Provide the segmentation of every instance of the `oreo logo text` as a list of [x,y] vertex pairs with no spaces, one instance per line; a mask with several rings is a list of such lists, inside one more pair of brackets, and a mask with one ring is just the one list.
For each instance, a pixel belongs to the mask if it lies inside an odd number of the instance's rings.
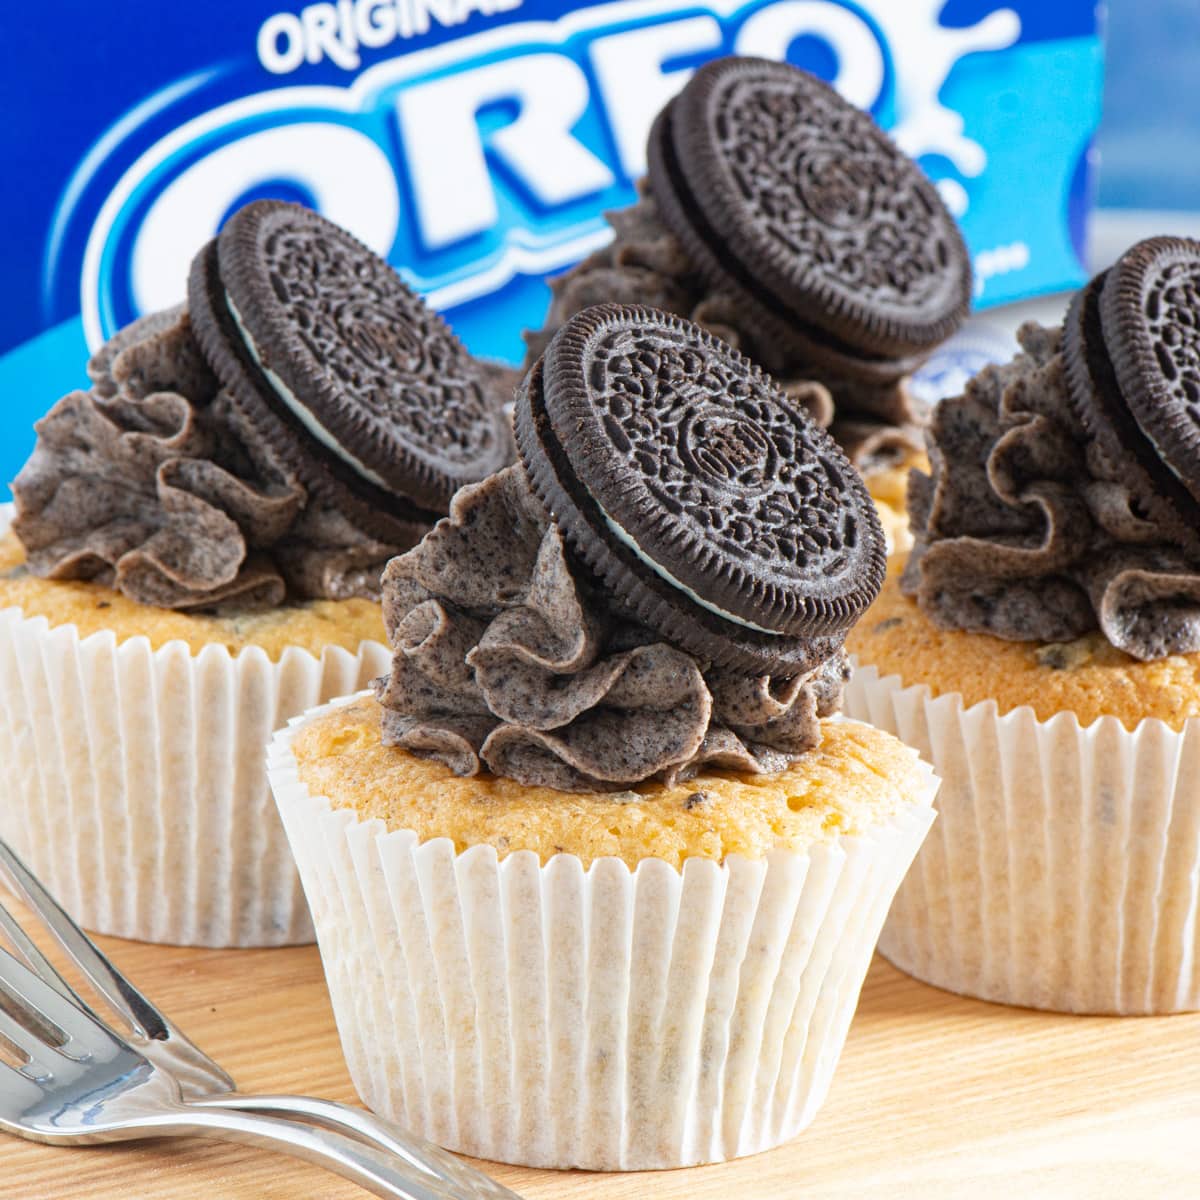
[[[442,309],[489,295],[520,275],[542,275],[574,262],[610,236],[600,212],[633,201],[633,181],[645,172],[645,141],[653,117],[702,61],[729,52],[781,59],[802,39],[825,46],[839,92],[864,109],[880,104],[891,67],[877,26],[861,12],[828,0],[754,0],[739,7],[713,0],[701,14],[686,0],[627,0],[568,12],[554,22],[517,22],[384,61],[361,72],[345,87],[286,85],[228,102],[180,125],[143,152],[120,177],[92,226],[84,256],[80,301],[88,340],[95,346],[131,317],[179,301],[191,256],[241,199],[271,191],[305,200],[393,262]],[[345,31],[388,5],[311,5],[290,22],[277,15],[262,25],[256,51],[277,73],[298,68],[317,54],[350,68]]]

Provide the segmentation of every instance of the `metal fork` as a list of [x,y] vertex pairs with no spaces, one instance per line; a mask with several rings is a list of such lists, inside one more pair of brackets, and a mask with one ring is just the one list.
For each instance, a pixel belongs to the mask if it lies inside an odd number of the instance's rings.
[[[322,1133],[297,1122],[310,1122],[330,1131],[321,1143],[322,1152],[345,1141],[393,1155],[424,1173],[425,1192],[384,1192],[380,1195],[427,1195],[442,1200],[520,1200],[519,1196],[459,1159],[364,1110],[313,1097],[237,1094],[233,1080],[216,1062],[196,1046],[111,963],[0,838],[0,873],[67,953],[123,1025],[120,1035],[112,1031],[51,964],[0,903],[0,930],[44,986],[147,1063],[175,1087],[189,1114],[208,1108],[225,1115],[248,1114],[313,1135]],[[395,1163],[378,1155],[374,1168],[384,1165],[394,1172]]]
[[408,1167],[399,1172],[396,1160],[359,1141],[326,1130],[255,1113],[185,1104],[175,1080],[93,1017],[43,981],[8,952],[0,949],[0,1043],[6,1043],[23,1062],[19,1067],[0,1061],[0,1130],[51,1144],[75,1145],[183,1135],[192,1135],[246,1143],[277,1150],[321,1165],[380,1195],[405,1200],[463,1200],[471,1194],[447,1189],[441,1181]]

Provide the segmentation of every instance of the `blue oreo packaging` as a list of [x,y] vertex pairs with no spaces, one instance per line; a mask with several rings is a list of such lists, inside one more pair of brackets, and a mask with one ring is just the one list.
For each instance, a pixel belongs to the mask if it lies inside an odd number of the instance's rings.
[[1076,286],[1083,279],[1084,227],[1091,196],[1090,147],[1099,113],[1102,59],[1094,0],[747,0],[622,0],[589,4],[560,0],[337,0],[284,7],[284,0],[211,0],[203,5],[84,3],[24,7],[20,36],[0,39],[6,271],[0,298],[0,395],[4,397],[0,474],[10,480],[32,447],[32,423],[59,395],[84,383],[87,354],[132,317],[182,300],[190,257],[232,211],[254,197],[277,196],[309,203],[381,252],[439,307],[474,352],[516,363],[522,355],[521,329],[540,325],[550,296],[543,277],[572,265],[610,236],[603,212],[633,202],[650,121],[700,62],[731,52],[787,59],[820,75],[879,120],[932,177],[961,224],[972,255],[979,307]]

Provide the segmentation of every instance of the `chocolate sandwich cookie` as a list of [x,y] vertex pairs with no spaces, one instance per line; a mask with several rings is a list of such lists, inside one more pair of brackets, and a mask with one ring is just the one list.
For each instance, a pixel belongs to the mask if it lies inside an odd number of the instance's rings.
[[1109,464],[1116,464],[1146,511],[1193,546],[1200,545],[1200,335],[1195,316],[1200,307],[1200,242],[1162,236],[1139,243],[1075,297],[1064,327],[1064,352],[1069,394],[1076,414]]
[[734,294],[796,355],[854,378],[881,381],[906,374],[965,320],[970,304],[970,263],[958,228],[932,184],[865,113],[851,106],[819,79],[783,63],[747,58],[724,58],[704,66],[658,116],[648,141],[649,181],[663,218],[712,288]]
[[240,209],[194,260],[189,280],[189,307],[193,328],[209,363],[275,463],[282,462],[306,487],[382,538],[395,539],[414,525],[428,525],[444,513],[458,487],[491,474],[512,458],[504,414],[490,396],[486,376],[441,318],[404,284],[388,264],[339,227],[298,205],[263,200]]
[[778,676],[801,673],[828,658],[880,588],[885,568],[884,537],[869,494],[841,450],[750,361],[696,325],[656,310],[603,304],[576,315],[558,332],[518,395],[514,422],[520,456],[535,491],[576,553],[630,615],[701,658],[721,665]]

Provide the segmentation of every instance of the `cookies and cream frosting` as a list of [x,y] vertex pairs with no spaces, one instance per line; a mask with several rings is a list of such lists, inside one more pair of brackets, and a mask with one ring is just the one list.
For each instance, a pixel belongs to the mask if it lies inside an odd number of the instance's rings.
[[736,297],[715,292],[699,275],[681,242],[663,221],[650,184],[642,180],[640,200],[631,207],[606,214],[615,234],[613,241],[564,274],[550,281],[553,297],[544,328],[527,336],[527,367],[538,359],[555,333],[570,317],[592,305],[604,302],[646,305],[689,318],[763,366],[794,401],[802,405],[820,426],[829,430],[860,470],[890,459],[907,457],[920,446],[919,426],[924,416],[905,381],[876,384],[836,377],[818,364],[792,361],[756,328],[752,316]]
[[110,585],[137,602],[175,609],[261,608],[292,600],[378,596],[383,563],[406,546],[382,544],[359,531],[341,512],[311,499],[303,485],[256,441],[232,400],[211,373],[193,337],[186,312],[181,307],[137,320],[104,345],[87,366],[93,387],[67,394],[37,424],[37,447],[13,484],[16,503],[15,531],[25,547],[29,569],[43,577],[92,579]]
[[1120,464],[1104,454],[1084,427],[1069,397],[1060,330],[1028,324],[1017,334],[1024,352],[1007,365],[986,368],[968,384],[963,395],[941,402],[927,431],[932,475],[912,474],[908,502],[915,542],[903,576],[903,587],[939,627],[987,633],[1006,639],[1049,643],[1068,642],[1098,628],[1113,645],[1141,661],[1200,650],[1200,560],[1172,530],[1146,513],[1133,494]]
[[782,680],[718,669],[615,610],[573,561],[560,532],[531,490],[524,469],[519,463],[457,493],[449,513],[418,546],[390,563],[383,577],[384,615],[394,653],[392,672],[377,683],[386,742],[441,761],[462,776],[488,769],[527,784],[567,790],[621,791],[647,780],[678,781],[708,766],[752,773],[778,771],[820,741],[819,718],[837,711],[848,668],[840,650],[808,674]]

